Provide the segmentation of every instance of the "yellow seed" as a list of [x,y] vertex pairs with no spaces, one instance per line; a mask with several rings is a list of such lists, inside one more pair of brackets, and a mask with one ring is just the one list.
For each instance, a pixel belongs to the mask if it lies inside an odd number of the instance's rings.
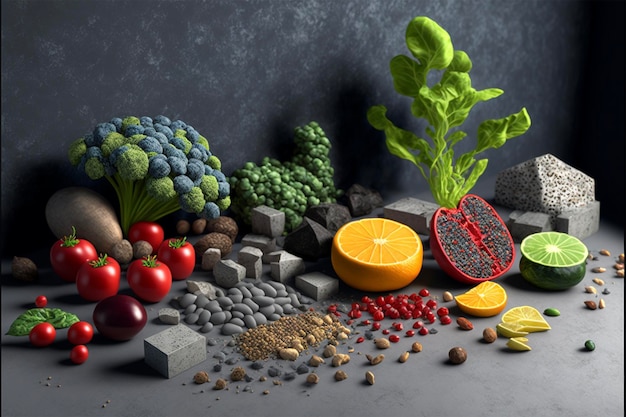
[[406,351],[402,353],[399,358],[399,362],[403,363],[407,361],[409,357],[410,353],[407,351]]
[[599,251],[599,255],[600,254],[604,256],[609,256],[611,255],[610,251],[606,249],[603,249]]
[[340,381],[344,380],[348,378],[348,376],[346,372],[342,370],[338,370],[335,374],[335,380]]
[[625,261],[625,254],[623,253],[621,253],[618,257],[619,262],[624,263]]
[[350,360],[350,356],[346,354],[338,353],[333,356],[332,361],[332,366],[337,367],[349,362]]
[[329,345],[331,344],[327,345],[323,352],[323,356],[327,358],[333,357],[336,353],[336,347],[333,345]]
[[415,352],[420,352],[422,351],[422,347],[421,343],[417,342],[414,342],[412,345],[412,351]]
[[443,294],[443,300],[447,302],[451,301],[455,298],[454,297],[451,292],[447,291],[446,290]]
[[606,271],[606,268],[602,267],[594,267],[592,270],[592,272],[597,273],[602,273]]
[[367,371],[365,374],[366,381],[371,385],[374,385],[375,381],[375,377],[373,373],[371,371]]
[[309,365],[315,367],[317,367],[324,363],[325,363],[324,359],[321,357],[317,355],[313,355],[309,360]]
[[604,281],[602,279],[598,278],[594,278],[592,281],[598,285],[602,286],[603,284],[604,286]]
[[384,354],[380,354],[374,357],[369,356],[365,356],[369,359],[371,365],[376,365],[380,363],[385,359],[385,355]]
[[593,294],[596,294],[597,292],[597,290],[592,286],[585,286],[585,292]]
[[598,308],[601,309],[605,308],[605,303],[604,299],[600,299],[598,304]]
[[319,381],[319,376],[315,373],[310,373],[307,377],[307,383],[312,384],[317,384]]
[[616,271],[616,276],[619,277],[623,278],[624,276],[624,269],[621,269]]
[[375,344],[377,348],[382,349],[386,349],[390,347],[390,343],[388,339],[384,338],[379,338],[375,339]]

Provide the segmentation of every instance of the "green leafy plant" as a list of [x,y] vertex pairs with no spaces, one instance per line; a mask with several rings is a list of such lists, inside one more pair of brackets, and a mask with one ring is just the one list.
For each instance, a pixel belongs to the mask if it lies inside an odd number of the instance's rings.
[[66,312],[57,308],[32,308],[21,314],[14,320],[6,334],[13,336],[24,336],[29,334],[30,330],[38,324],[45,322],[52,324],[57,329],[66,328],[79,321],[79,319],[75,314]]
[[[496,87],[478,91],[473,88],[469,74],[473,63],[464,51],[454,49],[450,36],[442,27],[428,17],[418,16],[411,21],[406,30],[406,44],[413,57],[402,55],[395,56],[389,63],[395,89],[399,94],[413,98],[411,110],[414,117],[424,119],[430,124],[425,130],[431,142],[397,126],[386,117],[387,108],[382,105],[372,106],[367,113],[368,122],[375,128],[385,132],[387,147],[392,154],[412,162],[417,166],[428,183],[435,200],[441,207],[455,208],[461,198],[469,192],[486,169],[488,160],[474,158],[487,149],[501,147],[507,140],[521,135],[529,129],[531,122],[527,109],[522,108],[519,112],[503,118],[487,120],[480,124],[477,131],[477,143],[474,149],[455,158],[453,147],[468,135],[458,127],[464,123],[475,104],[499,97],[504,92]],[[440,73],[440,81],[429,86],[427,82]]]

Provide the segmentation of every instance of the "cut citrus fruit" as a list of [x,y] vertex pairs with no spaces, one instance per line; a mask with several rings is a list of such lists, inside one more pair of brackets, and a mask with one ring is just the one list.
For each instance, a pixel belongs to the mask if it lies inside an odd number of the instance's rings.
[[540,288],[552,290],[562,290],[576,285],[582,281],[586,272],[586,263],[588,255],[588,249],[580,240],[573,236],[560,232],[542,232],[529,235],[523,239],[520,245],[520,251],[522,255],[519,266],[522,276],[529,282]]
[[331,262],[334,269],[341,280],[351,287],[366,291],[378,292],[396,290],[404,287],[411,283],[421,271],[423,260],[423,246],[419,235],[411,228],[394,220],[383,218],[366,218],[345,223],[336,233],[333,239],[331,254]]
[[507,294],[502,286],[492,281],[485,281],[472,288],[468,291],[455,297],[456,303],[460,310],[467,314],[479,317],[489,317],[497,315],[506,308],[507,298]]
[[528,339],[524,337],[514,337],[509,339],[506,346],[513,350],[520,351],[528,351],[532,350],[530,346],[526,343]]
[[505,323],[514,323],[523,326],[517,330],[532,332],[550,330],[550,326],[538,310],[531,306],[518,306],[510,309],[503,314],[501,321]]
[[496,327],[497,332],[502,336],[507,338],[527,336],[529,332],[523,330],[523,325],[515,323],[511,323],[501,322]]

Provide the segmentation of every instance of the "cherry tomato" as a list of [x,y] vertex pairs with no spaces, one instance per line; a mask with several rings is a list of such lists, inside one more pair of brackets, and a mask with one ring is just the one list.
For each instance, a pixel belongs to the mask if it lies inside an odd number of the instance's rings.
[[142,240],[148,242],[153,248],[152,254],[156,254],[160,246],[164,239],[164,230],[161,225],[155,222],[145,221],[140,221],[133,224],[128,231],[128,240],[132,243]]
[[172,238],[164,240],[159,247],[157,254],[158,259],[169,267],[173,280],[181,280],[186,278],[191,275],[195,267],[196,259],[194,247],[184,238]]
[[75,282],[77,272],[84,262],[98,258],[97,250],[92,243],[84,239],[78,239],[76,236],[76,231],[73,226],[71,235],[63,237],[53,244],[50,251],[50,260],[53,271],[65,281],[70,282]]
[[153,302],[161,301],[170,291],[172,284],[172,274],[169,267],[163,262],[158,261],[156,256],[149,256],[143,259],[138,259],[132,262],[128,267],[126,274],[129,286],[136,295],[144,301]]
[[85,262],[78,270],[76,276],[76,284],[79,295],[86,300],[91,301],[99,301],[110,296],[117,294],[120,286],[121,276],[121,268],[119,264],[115,259],[104,254],[95,260]]
[[83,345],[88,343],[92,340],[94,332],[93,326],[89,322],[83,321],[79,321],[70,326],[67,333],[67,337],[69,342],[74,345]]
[[41,296],[36,297],[35,304],[37,308],[43,308],[47,306],[47,301],[48,303],[47,297],[43,295],[39,295]]
[[56,330],[52,324],[47,322],[43,322],[34,326],[29,333],[29,339],[32,345],[40,347],[47,346],[53,343],[55,339],[56,335]]
[[89,355],[88,347],[82,344],[81,345],[77,345],[72,348],[70,352],[70,359],[73,363],[78,364],[82,364],[88,359]]

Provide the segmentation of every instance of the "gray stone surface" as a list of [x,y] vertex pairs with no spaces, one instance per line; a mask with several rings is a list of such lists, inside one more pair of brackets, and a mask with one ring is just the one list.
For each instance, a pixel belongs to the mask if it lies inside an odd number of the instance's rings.
[[245,277],[257,279],[261,277],[263,270],[263,254],[262,250],[256,247],[248,246],[244,246],[237,254],[237,262],[245,267],[246,271]]
[[252,233],[275,238],[282,235],[285,229],[285,212],[263,205],[252,208],[251,215],[251,221]]
[[254,233],[250,233],[243,236],[241,242],[241,246],[249,246],[256,247],[262,250],[263,253],[268,253],[277,250],[276,239],[271,237]]
[[352,220],[352,216],[348,207],[344,205],[335,203],[323,203],[306,209],[304,216],[316,221],[332,233],[334,233],[343,225]]
[[158,312],[158,316],[160,321],[166,324],[171,324],[175,325],[180,323],[180,312],[173,308],[161,308]]
[[302,258],[285,251],[281,255],[278,260],[270,263],[270,275],[273,280],[283,283],[286,283],[292,280],[295,276],[304,272],[306,267],[304,260]]
[[567,233],[580,239],[584,239],[598,231],[600,223],[600,201],[595,201],[585,206],[580,208],[564,211],[556,219],[556,223],[555,230],[561,232]]
[[411,197],[407,197],[396,201],[383,207],[383,217],[400,222],[412,228],[417,233],[421,235],[429,235],[430,231],[430,222],[434,212],[440,207],[435,203],[429,202]]
[[217,263],[221,258],[221,253],[220,249],[216,248],[209,248],[202,254],[201,261],[201,269],[208,271],[213,270],[213,269]]
[[320,272],[311,272],[305,274],[299,275],[295,277],[295,287],[305,295],[317,301],[325,300],[337,294],[339,289],[339,279],[332,277]]
[[223,259],[217,263],[213,270],[213,274],[217,285],[224,288],[232,288],[243,279],[246,277],[246,268],[242,265],[230,259]]
[[167,378],[171,378],[185,371],[202,362],[206,359],[206,338],[185,325],[179,324],[144,339],[144,360],[148,365]]
[[304,217],[302,223],[294,230],[285,237],[283,248],[289,252],[307,259],[314,260],[323,257],[329,256],[332,244],[333,234],[320,224],[311,219]]
[[520,242],[528,235],[541,232],[554,230],[551,223],[550,215],[544,213],[530,212],[526,212],[518,216],[517,215],[507,223],[511,236],[515,242]]

